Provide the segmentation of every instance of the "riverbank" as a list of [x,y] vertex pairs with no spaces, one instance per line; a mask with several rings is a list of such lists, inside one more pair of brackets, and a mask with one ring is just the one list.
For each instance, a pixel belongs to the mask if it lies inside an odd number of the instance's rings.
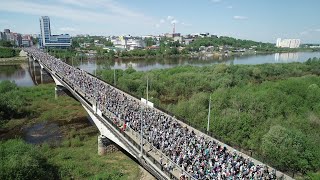
[[[4,109],[0,111],[10,108],[14,108],[9,111],[16,111],[21,113],[20,116],[16,116],[9,120],[1,120],[0,125],[0,145],[5,142],[6,146],[13,145],[19,143],[31,143],[33,149],[39,153],[51,167],[55,167],[56,171],[57,179],[130,179],[139,179],[142,174],[138,164],[121,151],[111,152],[104,156],[98,156],[97,151],[97,140],[98,130],[88,119],[87,114],[79,102],[68,96],[60,96],[55,100],[54,88],[55,84],[48,84],[31,87],[12,87],[1,93],[0,98],[2,101],[5,96],[13,96],[19,99],[12,98],[12,102]],[[17,142],[12,139],[22,139],[24,142]],[[5,163],[9,166],[3,168],[11,168],[16,166]],[[2,173],[0,173],[0,179],[6,179]],[[3,89],[0,82],[0,91],[4,90]],[[13,158],[11,163],[16,163]],[[15,104],[20,104],[20,106],[15,106]],[[5,147],[6,150],[11,147]],[[45,141],[41,140],[45,137]],[[48,168],[48,175],[50,173]]]
[[27,62],[26,52],[25,54],[25,52],[21,50],[17,56],[5,58],[0,58],[0,65],[19,65],[19,64]]
[[22,56],[16,56],[18,57],[4,58],[0,58],[0,65],[19,65],[19,64],[27,62],[27,58]]
[[217,51],[208,52],[204,51],[196,52],[191,52],[186,54],[166,55],[162,54],[158,55],[134,56],[116,56],[112,58],[108,57],[97,57],[97,59],[103,59],[105,58],[115,60],[115,61],[120,60],[127,60],[134,61],[146,59],[159,59],[164,58],[171,59],[169,58],[178,59],[187,59],[191,60],[196,59],[222,59],[236,57],[243,57],[241,56],[247,57],[259,55],[266,55],[280,53],[278,54],[293,53],[314,52],[320,52],[320,49],[312,49],[298,48],[300,49],[282,50],[282,49],[266,51],[259,51],[249,50],[241,52],[225,51],[227,52]]

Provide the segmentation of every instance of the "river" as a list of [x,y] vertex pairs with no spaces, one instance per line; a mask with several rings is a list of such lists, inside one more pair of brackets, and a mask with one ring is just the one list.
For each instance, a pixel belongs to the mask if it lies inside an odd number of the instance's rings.
[[[114,61],[108,60],[79,60],[67,61],[68,64],[73,65],[78,68],[83,69],[91,73],[94,73],[95,69],[126,69],[131,67],[138,71],[147,71],[155,69],[161,69],[172,68],[178,66],[188,65],[197,66],[205,66],[222,63],[227,64],[253,64],[278,63],[303,62],[310,58],[316,57],[320,59],[320,52],[297,52],[295,53],[282,53],[268,54],[256,55],[242,56],[222,57],[218,57],[206,59],[192,59],[172,58],[150,59],[128,60],[120,60],[118,59]],[[40,72],[31,72],[30,63],[24,63],[26,64],[16,65],[0,65],[0,81],[5,80],[15,81],[18,86],[33,86],[36,82],[38,85],[39,76]]]

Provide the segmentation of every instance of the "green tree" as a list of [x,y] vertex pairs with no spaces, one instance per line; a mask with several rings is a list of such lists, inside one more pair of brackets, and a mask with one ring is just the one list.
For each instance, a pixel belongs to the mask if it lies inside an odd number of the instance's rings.
[[1,165],[0,168],[0,179],[24,179],[28,180],[37,179],[56,179],[57,177],[56,170],[53,166],[48,163],[44,157],[36,148],[31,145],[27,144],[21,140],[16,139],[12,139],[4,142],[0,142]]
[[262,151],[267,159],[272,162],[272,164],[279,169],[287,171],[289,170],[292,172],[297,172],[299,171],[305,173],[310,170],[315,170],[315,167],[320,163],[316,164],[315,159],[318,159],[314,153],[308,147],[310,143],[307,137],[302,133],[294,129],[290,129],[290,130],[278,125],[277,125],[270,128],[269,132],[263,136],[262,141]]
[[13,45],[10,41],[0,40],[0,46],[7,47],[13,47]]

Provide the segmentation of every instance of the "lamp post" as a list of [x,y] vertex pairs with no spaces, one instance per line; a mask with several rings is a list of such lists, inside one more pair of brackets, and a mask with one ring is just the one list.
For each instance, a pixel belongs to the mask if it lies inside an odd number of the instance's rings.
[[148,104],[149,100],[148,102],[148,75],[147,78],[147,85],[146,89],[147,99],[147,107],[149,103]]
[[114,86],[116,86],[116,72],[115,74],[116,70],[114,68]]
[[207,129],[207,134],[209,131],[210,123],[210,119],[211,105],[211,96],[210,94],[209,103],[209,107],[208,116]]

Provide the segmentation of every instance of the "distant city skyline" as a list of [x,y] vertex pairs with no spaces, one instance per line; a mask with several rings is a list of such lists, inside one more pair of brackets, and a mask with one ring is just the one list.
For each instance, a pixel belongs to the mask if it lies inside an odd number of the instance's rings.
[[73,35],[81,34],[100,35],[146,35],[150,34],[155,35],[167,33],[172,33],[173,23],[175,23],[176,31],[183,34],[206,32],[220,36],[229,36],[242,39],[248,39],[258,41],[276,43],[277,38],[301,39],[301,43],[320,43],[320,22],[318,19],[320,13],[317,8],[320,7],[320,1],[315,0],[303,1],[298,0],[286,1],[280,1],[272,0],[264,1],[248,0],[244,1],[228,0],[200,0],[153,1],[141,0],[137,1],[121,0],[117,1],[113,0],[59,0],[55,1],[51,0],[46,1],[34,0],[12,0],[1,2],[0,11],[0,29],[10,29],[13,31],[25,34],[39,34],[39,16],[49,16],[53,24],[51,28],[52,33],[57,34],[63,34],[67,33]]

